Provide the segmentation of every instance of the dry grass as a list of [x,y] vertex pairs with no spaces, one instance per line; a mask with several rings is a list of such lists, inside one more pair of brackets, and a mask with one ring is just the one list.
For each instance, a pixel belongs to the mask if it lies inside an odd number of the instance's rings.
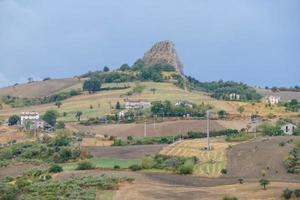
[[191,157],[195,156],[200,160],[200,164],[197,164],[194,170],[194,175],[203,176],[213,177],[217,177],[221,175],[221,171],[225,166],[227,158],[226,157],[226,153],[229,145],[234,145],[238,143],[231,143],[225,142],[223,138],[211,138],[211,145],[213,149],[209,151],[205,150],[205,147],[207,147],[207,139],[201,139],[187,140],[181,141],[164,148],[160,153],[166,155],[185,157]]
[[14,127],[0,126],[0,144],[5,144],[9,142],[14,140],[18,143],[19,142],[21,142],[29,140],[25,133],[19,131]]

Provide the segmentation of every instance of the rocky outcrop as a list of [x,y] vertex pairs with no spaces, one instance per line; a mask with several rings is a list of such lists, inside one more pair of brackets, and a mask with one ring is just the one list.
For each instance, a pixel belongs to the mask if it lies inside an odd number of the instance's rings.
[[177,54],[174,43],[170,41],[162,41],[155,44],[154,45],[148,52],[146,52],[143,58],[144,63],[147,65],[158,63],[167,63],[173,66],[176,70],[178,72],[182,75],[183,75],[183,66]]

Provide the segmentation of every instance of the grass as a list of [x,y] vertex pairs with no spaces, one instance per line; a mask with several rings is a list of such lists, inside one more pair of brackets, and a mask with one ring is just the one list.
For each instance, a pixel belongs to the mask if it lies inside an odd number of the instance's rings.
[[[112,169],[117,165],[122,169],[126,169],[130,167],[131,165],[136,164],[141,164],[141,160],[135,159],[123,159],[105,158],[93,158],[91,159],[87,159],[97,168],[101,168]],[[76,169],[78,164],[77,162],[72,162],[74,163],[68,163],[62,164],[64,170],[74,170]]]
[[185,157],[190,157],[195,156],[201,161],[195,166],[193,174],[199,176],[217,177],[221,175],[221,170],[226,168],[226,154],[228,146],[238,144],[236,143],[230,143],[226,142],[223,138],[211,138],[211,144],[214,150],[208,151],[202,149],[207,146],[207,139],[201,139],[187,140],[174,144],[176,145],[171,145],[163,149],[160,153],[166,155],[178,156]]
[[101,191],[97,191],[97,195],[99,195],[99,198],[97,199],[106,200],[113,200],[114,197],[116,193],[116,191],[110,190],[99,190]]

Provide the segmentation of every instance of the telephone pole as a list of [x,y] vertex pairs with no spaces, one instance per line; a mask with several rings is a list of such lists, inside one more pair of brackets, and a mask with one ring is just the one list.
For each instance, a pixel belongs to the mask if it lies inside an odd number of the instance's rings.
[[147,135],[147,130],[146,123],[146,119],[144,122],[144,137],[148,136]]
[[210,111],[208,110],[206,114],[207,116],[207,149],[210,150],[211,149],[210,146],[210,123],[209,119],[210,115],[209,117]]

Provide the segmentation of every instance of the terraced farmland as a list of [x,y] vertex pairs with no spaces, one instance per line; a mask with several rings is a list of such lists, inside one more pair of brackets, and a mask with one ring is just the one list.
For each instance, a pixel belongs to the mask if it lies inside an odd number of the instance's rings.
[[227,161],[226,154],[229,147],[238,143],[231,143],[225,142],[223,138],[215,138],[211,140],[211,145],[213,148],[212,150],[208,151],[204,149],[207,145],[207,139],[198,139],[181,141],[166,147],[160,152],[161,154],[168,155],[186,157],[190,157],[195,156],[201,161],[196,165],[194,169],[194,175],[200,176],[217,177],[221,175],[221,171],[226,165],[226,159]]

